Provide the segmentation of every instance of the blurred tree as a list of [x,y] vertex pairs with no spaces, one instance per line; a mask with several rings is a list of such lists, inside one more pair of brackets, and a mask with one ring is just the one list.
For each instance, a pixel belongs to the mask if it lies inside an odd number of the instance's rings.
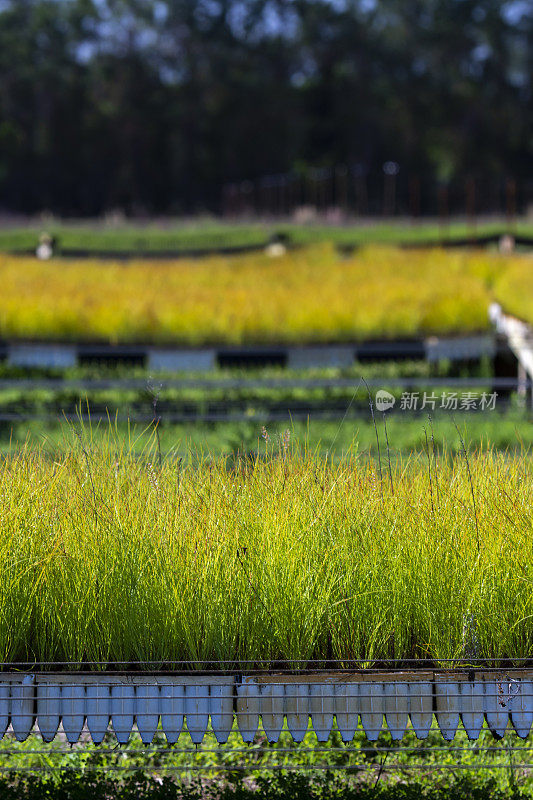
[[399,202],[406,204],[408,176],[417,175],[426,209],[435,201],[424,188],[439,181],[456,187],[456,204],[463,202],[464,180],[470,176],[496,184],[508,174],[531,174],[532,146],[533,13],[530,2],[485,0],[195,0],[4,0],[0,5],[0,205],[7,210],[31,212],[46,208],[67,214],[95,214],[117,206],[132,214],[219,208],[221,185],[294,170],[303,175],[312,168],[348,165],[347,175],[364,175],[374,186],[383,186],[383,162],[399,162]]

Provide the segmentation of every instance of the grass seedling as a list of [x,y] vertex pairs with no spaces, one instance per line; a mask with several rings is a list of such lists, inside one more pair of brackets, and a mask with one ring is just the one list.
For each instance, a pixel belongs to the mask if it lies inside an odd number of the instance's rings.
[[156,436],[157,444],[158,459],[159,469],[161,469],[162,461],[161,444],[159,430],[159,425],[161,418],[157,413],[157,405],[162,387],[161,383],[156,386],[150,379],[147,385],[147,390],[151,398],[153,414],[153,424]]
[[394,490],[392,474],[391,463],[389,442],[388,435],[386,419],[386,413],[387,412],[383,411],[383,421],[385,434],[387,451],[388,464],[389,480],[390,478],[391,495],[394,496]]
[[375,432],[377,449],[378,463],[380,483],[381,496],[383,501],[383,481],[382,474],[381,457],[379,439],[378,431],[375,418],[373,404],[373,399],[368,385],[364,377],[360,377],[365,386],[367,390],[371,417]]
[[433,497],[433,490],[431,470],[431,458],[429,449],[428,438],[426,428],[424,428],[425,442],[425,448],[427,457],[428,469],[428,473],[430,494],[431,508],[434,517],[435,511]]
[[478,554],[480,550],[480,542],[478,518],[475,495],[467,449],[460,431],[454,420],[454,424],[458,434],[462,448],[461,452],[464,457],[466,465],[470,488],[472,501],[475,525]]
[[438,457],[435,445],[433,422],[431,415],[428,415],[428,420],[430,425],[431,435],[432,454],[434,461],[434,474],[436,493],[437,501],[437,505],[439,502],[439,496],[438,473]]

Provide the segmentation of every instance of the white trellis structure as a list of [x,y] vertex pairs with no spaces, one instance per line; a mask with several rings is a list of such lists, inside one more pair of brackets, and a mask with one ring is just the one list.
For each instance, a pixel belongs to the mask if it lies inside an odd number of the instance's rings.
[[[518,319],[504,313],[500,305],[493,302],[489,308],[489,317],[498,334],[504,338],[518,361],[518,395],[525,399],[529,384],[533,384],[533,328],[529,325]],[[533,390],[531,396],[531,403],[533,408]]]

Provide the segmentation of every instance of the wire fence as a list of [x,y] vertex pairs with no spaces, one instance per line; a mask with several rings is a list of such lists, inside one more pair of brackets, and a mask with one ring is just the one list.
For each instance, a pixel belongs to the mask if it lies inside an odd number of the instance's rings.
[[400,682],[428,672],[462,674],[477,672],[501,674],[507,672],[530,672],[533,681],[533,656],[481,658],[453,657],[382,659],[370,657],[356,659],[285,659],[281,660],[262,658],[251,660],[198,660],[192,659],[128,661],[110,660],[95,661],[83,660],[59,661],[36,660],[30,661],[9,661],[0,663],[0,680],[5,672],[11,675],[30,673],[77,675],[91,675],[105,679],[106,675],[120,674],[152,676],[165,674],[196,677],[201,676],[254,675],[271,677],[280,674],[297,677],[330,675],[337,676],[356,674],[363,676],[384,674]]
[[[299,389],[354,389],[360,384],[359,377],[339,377],[289,378],[268,376],[268,378],[216,378],[211,379],[191,378],[162,378],[158,390],[201,390],[205,391]],[[149,378],[66,379],[62,378],[0,378],[0,390],[15,390],[19,391],[42,390],[61,392],[86,392],[110,390],[133,390],[144,391],[151,395],[153,391]],[[494,377],[490,376],[470,377],[385,377],[379,378],[369,378],[365,379],[370,388],[412,388],[428,389],[445,388],[481,388],[490,386],[497,390],[515,390],[520,384],[518,377]]]
[[427,669],[440,671],[445,669],[466,671],[480,669],[499,672],[503,669],[533,669],[533,652],[528,656],[506,657],[472,657],[461,654],[446,657],[376,658],[371,655],[359,658],[348,657],[344,658],[271,659],[175,659],[169,660],[153,659],[141,661],[129,660],[46,660],[38,659],[21,661],[15,660],[0,662],[0,672],[11,671],[61,671],[73,669],[90,671],[105,670],[139,673],[158,673],[167,671],[195,675],[205,672],[211,674],[260,673],[269,674],[277,670],[311,673],[315,672],[336,671],[340,674],[347,671],[385,671],[410,669],[414,672]]
[[339,748],[333,739],[331,746],[302,744],[292,746],[263,744],[264,736],[246,748],[239,744],[237,734],[232,734],[234,741],[217,747],[188,744],[138,746],[136,734],[127,745],[93,745],[85,741],[70,746],[61,732],[48,747],[16,746],[11,742],[0,749],[0,773],[58,773],[66,770],[81,773],[138,773],[182,776],[193,773],[224,774],[232,773],[259,774],[286,772],[340,772],[351,774],[379,772],[391,773],[445,772],[469,772],[516,771],[526,777],[533,768],[533,745],[517,744],[516,738],[509,734],[496,745],[473,743],[443,744],[438,731],[432,728],[428,741],[414,745],[400,745],[386,741],[386,735],[374,746],[365,745],[364,735],[356,734],[352,743]]
[[[287,422],[311,418],[322,421],[336,420],[343,416],[354,418],[368,416],[368,395],[361,391],[362,383],[349,378],[289,379],[260,380],[243,378],[217,381],[166,380],[156,396],[147,381],[134,379],[122,380],[93,380],[87,381],[15,379],[0,381],[0,391],[19,391],[20,397],[9,400],[9,409],[0,407],[0,423],[49,422],[56,420],[89,422],[112,419],[121,422],[179,424],[194,422],[198,424],[260,422]],[[513,402],[513,394],[525,395],[532,385],[528,379],[479,377],[471,378],[450,378],[399,378],[365,381],[370,390],[394,391],[400,401],[388,408],[389,415],[403,410],[413,415],[432,412],[442,407],[456,411],[483,411],[490,397],[501,408],[508,408]],[[126,410],[113,405],[112,398],[106,403],[94,394],[107,391],[112,392],[138,391],[139,397],[130,401]],[[325,397],[293,398],[289,396],[278,400],[276,392],[299,392],[323,392]],[[57,393],[58,398],[38,398],[34,401],[26,393],[40,390]],[[62,396],[70,394],[78,405],[75,409],[65,407]],[[408,394],[421,399],[406,405],[402,403],[400,395]],[[216,395],[235,391],[237,396],[220,399]],[[481,393],[486,397],[483,406],[477,406]],[[202,396],[196,398],[186,392],[201,392]],[[163,392],[175,392],[172,399]]]

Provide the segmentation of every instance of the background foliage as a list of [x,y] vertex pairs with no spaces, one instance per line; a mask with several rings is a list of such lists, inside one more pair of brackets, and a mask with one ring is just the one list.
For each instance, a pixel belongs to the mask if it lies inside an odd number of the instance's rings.
[[520,177],[531,171],[533,13],[528,3],[489,0],[341,0],[335,3],[319,0],[6,0],[2,0],[0,14],[0,206],[15,212],[50,211],[88,215],[119,207],[134,213],[218,209],[222,184],[291,170],[304,176],[314,169],[346,164],[352,179],[362,174],[383,184],[382,163],[392,158],[400,164],[400,178],[415,174],[424,181],[454,183],[464,205],[464,180],[472,175],[496,183],[508,174]]

